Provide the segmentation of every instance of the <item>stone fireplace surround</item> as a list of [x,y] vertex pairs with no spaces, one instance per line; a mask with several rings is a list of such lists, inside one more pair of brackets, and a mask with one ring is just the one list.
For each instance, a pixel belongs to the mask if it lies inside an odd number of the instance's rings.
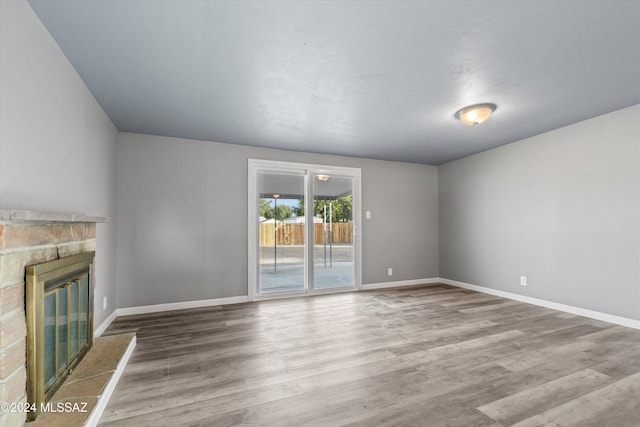
[[[96,223],[106,222],[106,218],[81,215],[18,210],[0,210],[0,402],[10,402],[22,403],[26,402],[26,357],[25,280],[25,266],[76,254],[95,250]],[[25,421],[25,413],[0,413],[0,427],[22,425]]]

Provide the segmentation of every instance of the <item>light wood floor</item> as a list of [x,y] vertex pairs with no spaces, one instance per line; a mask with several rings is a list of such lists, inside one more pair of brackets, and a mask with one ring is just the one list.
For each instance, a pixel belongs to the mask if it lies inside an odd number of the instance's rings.
[[222,426],[245,425],[282,426],[521,426],[640,427],[640,331],[445,285],[431,285],[417,288],[350,293],[235,305],[117,318],[106,333],[137,332],[138,345],[101,419],[100,426]]

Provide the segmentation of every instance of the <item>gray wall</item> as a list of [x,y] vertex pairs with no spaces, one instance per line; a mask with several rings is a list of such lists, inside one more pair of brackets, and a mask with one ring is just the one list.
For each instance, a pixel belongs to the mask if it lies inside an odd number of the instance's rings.
[[[112,222],[97,226],[97,257],[95,265],[96,295],[95,326],[99,325],[115,307],[115,253],[116,151],[117,133],[114,127],[29,5],[23,1],[0,1],[0,209],[25,209],[56,212],[67,212],[109,217]],[[110,302],[105,312],[102,308],[101,298],[106,295]]]
[[[247,260],[248,252],[247,211],[247,159],[251,158],[356,167],[362,168],[362,209],[372,211],[372,219],[363,221],[363,284],[438,277],[438,239],[437,168],[432,166],[303,153],[145,135],[122,133],[118,140],[118,255],[117,259],[118,307],[125,307],[247,295]],[[394,276],[388,277],[386,273],[387,266],[394,268]]]
[[[631,107],[496,149],[439,166],[440,258],[440,276],[446,278],[634,319],[640,319],[640,126],[640,105]],[[519,286],[520,275],[528,276],[528,287]]]

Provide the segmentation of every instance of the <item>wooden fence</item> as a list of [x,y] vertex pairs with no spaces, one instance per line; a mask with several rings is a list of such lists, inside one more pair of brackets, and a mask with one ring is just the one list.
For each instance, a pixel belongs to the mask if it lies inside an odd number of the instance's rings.
[[[260,226],[260,246],[274,246],[274,237],[277,245],[300,245],[304,244],[304,224],[278,224],[274,234],[274,224],[270,223],[262,223]],[[333,242],[337,244],[344,243],[353,243],[352,222],[341,222],[331,224],[333,231],[331,234]],[[323,244],[324,223],[314,223],[314,244]],[[327,244],[330,240],[330,225],[326,224],[326,233]]]

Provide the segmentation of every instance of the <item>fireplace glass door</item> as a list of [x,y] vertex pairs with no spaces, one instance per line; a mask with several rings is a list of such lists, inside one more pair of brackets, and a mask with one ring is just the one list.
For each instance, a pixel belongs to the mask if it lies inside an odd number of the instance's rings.
[[91,268],[95,252],[87,252],[34,265],[27,266],[26,305],[27,333],[27,398],[29,403],[34,405],[35,411],[26,414],[31,421],[40,413],[41,404],[46,403],[60,386],[68,374],[88,351],[92,343],[92,309]]
[[44,366],[45,395],[67,368],[87,345],[88,331],[88,320],[87,311],[89,294],[88,293],[88,273],[80,278],[67,283],[63,286],[55,288],[44,295]]

